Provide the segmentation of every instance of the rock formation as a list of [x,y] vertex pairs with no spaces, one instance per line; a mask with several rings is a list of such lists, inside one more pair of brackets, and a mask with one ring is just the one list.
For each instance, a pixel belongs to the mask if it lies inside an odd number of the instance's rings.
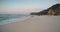
[[53,6],[49,8],[48,13],[48,15],[60,15],[60,4],[55,4],[57,5],[53,5]]
[[37,13],[31,13],[31,15],[60,15],[60,4],[56,4],[54,5],[49,8],[44,10]]

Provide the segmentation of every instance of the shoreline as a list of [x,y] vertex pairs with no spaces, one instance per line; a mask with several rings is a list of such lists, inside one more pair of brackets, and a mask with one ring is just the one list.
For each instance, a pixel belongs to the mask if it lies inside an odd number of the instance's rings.
[[3,25],[0,26],[3,28],[1,28],[3,32],[59,32],[60,30],[60,16],[35,16],[31,17],[32,16],[28,17],[26,20],[26,17],[23,21],[23,18],[20,22],[20,20],[17,20],[17,22],[14,22]]
[[[34,14],[33,16],[32,14],[32,16],[25,17],[21,18],[12,19],[10,20],[6,20],[6,22],[4,23],[0,23],[0,25],[4,25],[17,22],[26,20],[27,19],[34,17],[36,16]],[[42,15],[44,16],[41,15],[42,16],[37,16],[36,17],[44,17],[45,16],[46,17],[60,17],[60,16],[55,16],[51,15],[53,16],[47,15]]]
[[27,16],[29,17],[18,18],[9,20],[5,20],[7,21],[3,23],[0,23],[0,25],[4,25],[16,22],[25,20],[31,17],[32,16]]

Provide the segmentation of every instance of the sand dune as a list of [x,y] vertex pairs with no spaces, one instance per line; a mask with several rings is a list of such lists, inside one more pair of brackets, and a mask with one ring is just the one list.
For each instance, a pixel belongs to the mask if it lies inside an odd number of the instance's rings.
[[6,32],[60,32],[60,16],[33,16],[35,17],[31,17],[25,20],[20,21],[19,19],[17,22],[11,23],[4,25],[1,26],[2,31],[1,29],[1,31]]

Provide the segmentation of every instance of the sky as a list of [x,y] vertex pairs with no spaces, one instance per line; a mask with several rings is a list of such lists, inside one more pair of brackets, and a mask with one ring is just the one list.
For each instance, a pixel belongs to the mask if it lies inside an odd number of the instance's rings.
[[38,12],[48,8],[57,3],[60,3],[60,0],[0,0],[0,13],[25,13]]

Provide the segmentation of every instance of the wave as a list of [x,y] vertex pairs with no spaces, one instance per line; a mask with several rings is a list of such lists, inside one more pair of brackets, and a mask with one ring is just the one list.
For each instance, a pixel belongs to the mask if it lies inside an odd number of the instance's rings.
[[20,19],[28,16],[30,15],[22,14],[0,14],[0,23],[7,22],[9,20],[11,20],[19,18],[20,18]]

